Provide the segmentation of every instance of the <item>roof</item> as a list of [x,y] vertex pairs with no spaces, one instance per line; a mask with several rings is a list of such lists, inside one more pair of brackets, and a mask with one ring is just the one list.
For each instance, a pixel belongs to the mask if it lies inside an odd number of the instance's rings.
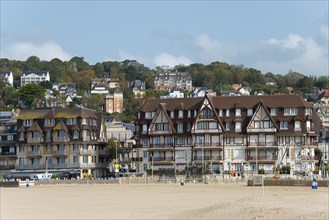
[[79,117],[86,118],[96,118],[95,111],[90,109],[82,108],[47,108],[43,109],[39,109],[23,110],[19,113],[18,118],[19,119],[23,120],[32,119],[53,118],[75,118]]
[[47,71],[23,71],[23,74],[22,75],[26,74],[25,75],[35,74],[40,76],[49,74],[49,72]]
[[[223,96],[214,96],[211,98],[214,106],[218,109],[231,109],[239,107],[244,108],[256,108],[261,100],[264,104],[264,105],[270,108],[277,108],[282,107],[286,108],[293,107],[312,107],[312,104],[305,101],[301,96],[297,95],[287,95],[275,95],[253,96],[231,96],[227,97]],[[182,98],[162,99],[151,99],[144,103],[144,104],[140,109],[140,111],[145,112],[155,112],[161,102],[166,106],[166,111],[173,111],[177,109],[188,110],[197,110],[202,103],[203,103],[204,97],[195,97],[193,98],[188,98],[180,99]]]

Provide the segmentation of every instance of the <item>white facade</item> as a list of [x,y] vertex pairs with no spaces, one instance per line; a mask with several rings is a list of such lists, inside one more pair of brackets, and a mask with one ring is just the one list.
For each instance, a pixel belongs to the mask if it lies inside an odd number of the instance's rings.
[[23,72],[23,75],[21,77],[21,86],[22,86],[29,83],[37,83],[37,84],[43,81],[50,81],[50,76],[48,71],[39,71],[33,72],[34,71],[30,71],[26,72]]

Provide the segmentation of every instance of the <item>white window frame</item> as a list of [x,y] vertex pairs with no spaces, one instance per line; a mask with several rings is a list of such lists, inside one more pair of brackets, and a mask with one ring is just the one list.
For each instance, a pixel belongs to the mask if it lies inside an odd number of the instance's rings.
[[235,116],[237,117],[241,117],[241,109],[235,109]]
[[248,109],[247,112],[247,116],[252,116],[253,114],[253,109]]

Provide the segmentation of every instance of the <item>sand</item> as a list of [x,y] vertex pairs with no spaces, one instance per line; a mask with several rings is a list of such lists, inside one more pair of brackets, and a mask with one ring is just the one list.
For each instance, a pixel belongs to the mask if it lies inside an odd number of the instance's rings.
[[255,187],[254,196],[252,187],[248,187],[244,184],[226,184],[222,183],[214,185],[196,184],[191,183],[184,186],[177,184],[169,184],[103,185],[46,185],[27,188],[0,188],[1,200],[0,219],[329,219],[329,193],[328,188],[320,187],[316,190],[312,190],[311,187],[265,187],[265,196],[263,196],[261,187]]

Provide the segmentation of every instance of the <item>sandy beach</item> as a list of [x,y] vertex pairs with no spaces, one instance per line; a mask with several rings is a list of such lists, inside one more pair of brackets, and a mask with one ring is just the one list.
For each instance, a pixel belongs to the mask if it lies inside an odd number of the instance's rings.
[[201,184],[187,184],[183,186],[176,184],[153,184],[119,185],[46,185],[27,188],[0,188],[1,200],[0,219],[7,219],[329,219],[329,189],[323,187],[313,190],[309,187],[275,187],[271,186],[265,187],[265,196],[263,196],[261,187],[256,187],[253,194],[253,187],[248,187],[244,184],[227,184],[222,183],[213,185]]

